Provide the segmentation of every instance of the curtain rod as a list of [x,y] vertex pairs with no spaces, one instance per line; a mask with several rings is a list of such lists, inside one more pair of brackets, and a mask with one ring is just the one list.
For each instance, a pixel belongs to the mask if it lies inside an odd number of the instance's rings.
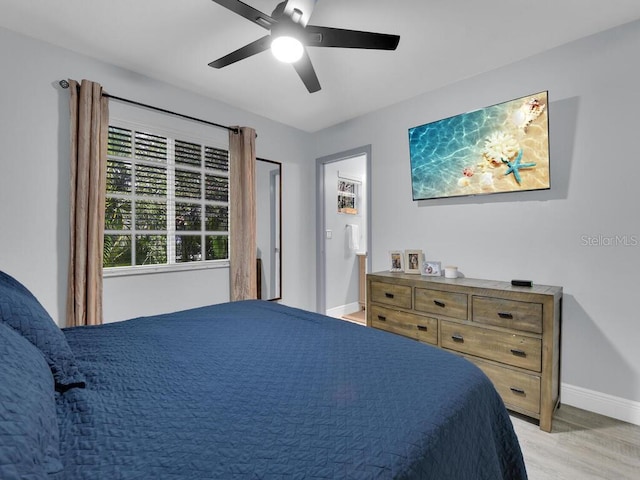
[[[190,116],[182,114],[165,109],[116,96],[103,92],[103,96],[115,100],[160,112],[209,125],[228,130],[238,134],[240,129],[227,126]],[[68,81],[63,79],[59,81],[59,85],[64,89],[68,89],[70,85]]]

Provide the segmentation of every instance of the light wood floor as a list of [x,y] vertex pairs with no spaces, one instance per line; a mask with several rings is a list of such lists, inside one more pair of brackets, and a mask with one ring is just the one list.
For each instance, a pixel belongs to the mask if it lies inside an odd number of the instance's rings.
[[555,414],[551,433],[542,432],[537,425],[515,415],[511,416],[523,453],[530,480],[590,480],[594,479],[615,480],[640,480],[640,427],[579,409],[563,404]]
[[353,313],[345,315],[341,318],[344,320],[359,324],[365,326],[366,324],[366,317],[365,312],[364,310],[360,310],[360,311]]

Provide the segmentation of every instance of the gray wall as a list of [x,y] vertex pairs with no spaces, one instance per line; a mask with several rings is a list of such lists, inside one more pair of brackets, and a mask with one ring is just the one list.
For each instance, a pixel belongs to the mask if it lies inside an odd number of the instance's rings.
[[[640,22],[635,22],[469,79],[323,131],[316,135],[316,158],[360,145],[372,143],[372,271],[387,269],[387,251],[402,248],[422,248],[429,258],[458,266],[466,276],[502,280],[525,278],[538,283],[564,286],[564,327],[562,345],[562,381],[566,384],[623,399],[640,401],[640,324],[638,312],[638,273],[640,266],[640,222],[638,212],[638,139],[640,95]],[[411,198],[407,131],[410,127],[543,90],[549,90],[549,104],[552,190],[546,191],[415,202]],[[627,235],[628,245],[605,245],[611,237]]]
[[[315,174],[309,134],[180,89],[51,45],[0,28],[0,108],[0,268],[17,277],[31,288],[57,322],[64,324],[68,250],[69,145],[68,93],[56,84],[62,78],[89,79],[100,82],[109,93],[226,125],[247,125],[256,129],[258,134],[256,145],[258,156],[283,162],[283,302],[312,310],[315,304],[315,275],[308,262],[309,254],[315,247],[313,207],[314,203],[313,178]],[[104,279],[105,320],[112,321],[225,301],[229,299],[228,268],[110,278]],[[198,124],[179,121],[147,110],[124,106],[112,100],[111,115],[142,122],[177,122],[182,130],[203,128]]]

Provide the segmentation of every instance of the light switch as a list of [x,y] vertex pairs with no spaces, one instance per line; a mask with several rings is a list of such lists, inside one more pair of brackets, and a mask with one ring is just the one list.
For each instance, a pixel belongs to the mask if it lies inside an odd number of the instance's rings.
[[332,237],[332,230],[326,230],[326,239],[331,239]]

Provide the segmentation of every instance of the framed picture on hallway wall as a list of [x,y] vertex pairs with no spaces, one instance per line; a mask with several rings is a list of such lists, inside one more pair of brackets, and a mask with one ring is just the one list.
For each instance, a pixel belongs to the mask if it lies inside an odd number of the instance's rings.
[[338,179],[338,213],[342,213],[354,215],[358,214],[357,201],[357,187],[355,182]]

